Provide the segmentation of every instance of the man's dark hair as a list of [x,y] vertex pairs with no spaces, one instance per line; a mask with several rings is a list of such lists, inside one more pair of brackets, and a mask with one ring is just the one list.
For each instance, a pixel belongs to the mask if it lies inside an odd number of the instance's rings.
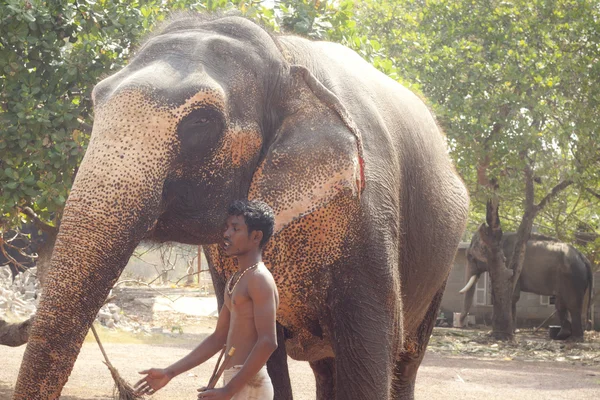
[[273,210],[269,205],[261,201],[255,200],[235,200],[230,206],[228,210],[228,216],[243,216],[246,224],[248,227],[248,233],[255,231],[262,231],[263,236],[259,246],[262,249],[272,235],[274,230],[274,221],[275,219]]

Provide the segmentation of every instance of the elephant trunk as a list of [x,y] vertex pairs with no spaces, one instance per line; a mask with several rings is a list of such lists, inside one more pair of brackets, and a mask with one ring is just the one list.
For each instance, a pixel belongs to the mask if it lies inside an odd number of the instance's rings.
[[472,275],[467,283],[464,288],[459,291],[459,293],[463,294],[471,289],[472,287],[475,283],[477,279],[477,277],[476,275]]
[[468,262],[467,276],[469,276],[469,280],[463,289],[459,292],[465,295],[463,302],[463,309],[461,313],[460,320],[460,325],[463,326],[465,325],[465,321],[472,305],[475,292],[476,288],[476,284],[480,274],[476,268],[476,262],[470,259]]
[[145,168],[134,155],[122,151],[116,157],[106,153],[107,146],[100,145],[92,140],[80,168],[64,211],[41,301],[29,334],[29,338],[16,385],[14,400],[57,399],[71,372],[85,337],[99,310],[139,242],[152,227],[157,217],[163,182],[166,174],[166,168]]

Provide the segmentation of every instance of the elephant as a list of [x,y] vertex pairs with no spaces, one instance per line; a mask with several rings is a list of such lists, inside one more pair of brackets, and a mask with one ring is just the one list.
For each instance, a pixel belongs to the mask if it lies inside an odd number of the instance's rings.
[[30,334],[16,386],[14,399],[53,399],[59,397],[91,323],[140,240],[171,241],[204,246],[220,308],[225,283],[236,267],[220,248],[227,207],[235,199],[259,199],[272,206],[275,214],[275,232],[264,250],[263,259],[274,276],[281,297],[277,316],[279,346],[267,365],[279,399],[292,399],[286,357],[309,362],[315,374],[318,399],[413,399],[416,374],[423,357],[457,248],[466,224],[470,196],[449,157],[444,136],[427,106],[418,96],[374,68],[354,52],[342,45],[271,33],[247,19],[234,15],[189,14],[170,18],[137,51],[126,67],[99,82],[93,90],[94,120],[90,141],[67,200],[45,289]]
[[[563,340],[569,338],[576,341],[582,340],[591,301],[593,282],[591,263],[582,253],[572,246],[551,237],[538,234],[531,234],[526,246],[525,255],[522,271],[516,285],[512,301],[512,315],[516,322],[516,304],[520,297],[521,291],[550,296],[555,296],[556,300],[555,306],[560,320],[561,328],[556,339]],[[478,232],[473,237],[467,252],[468,276],[468,282],[460,292],[465,294],[463,309],[461,316],[462,322],[466,317],[472,304],[476,282],[482,273],[488,271],[487,257]],[[517,238],[517,233],[505,233],[502,238],[501,244],[505,257],[508,261],[514,251]]]

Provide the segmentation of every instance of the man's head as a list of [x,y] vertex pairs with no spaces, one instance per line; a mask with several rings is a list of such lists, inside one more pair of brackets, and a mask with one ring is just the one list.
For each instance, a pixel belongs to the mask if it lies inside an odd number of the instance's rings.
[[266,203],[259,201],[243,201],[239,200],[233,202],[229,207],[225,233],[224,234],[224,248],[226,253],[231,256],[241,255],[249,251],[260,251],[272,236],[274,228],[274,215],[273,211]]

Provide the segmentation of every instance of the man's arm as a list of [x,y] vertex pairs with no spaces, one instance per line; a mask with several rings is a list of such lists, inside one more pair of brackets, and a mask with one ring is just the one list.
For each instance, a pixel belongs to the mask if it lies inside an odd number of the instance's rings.
[[227,393],[236,394],[251,379],[255,376],[266,363],[271,355],[277,348],[276,320],[277,298],[277,292],[275,283],[270,275],[259,274],[253,276],[248,283],[248,293],[253,303],[253,307],[255,326],[257,333],[257,341],[240,371],[236,374],[226,386]]
[[215,331],[204,340],[191,352],[183,358],[165,369],[159,369],[153,368],[139,372],[146,377],[139,380],[135,386],[136,392],[140,394],[152,394],[166,385],[174,377],[204,362],[214,355],[225,346],[229,329],[230,319],[230,312],[226,305],[223,305],[219,315]]
[[170,366],[166,368],[168,375],[172,378],[197,366],[208,360],[218,352],[225,346],[229,329],[230,319],[230,312],[227,306],[223,305],[218,318],[215,331],[204,340],[193,350],[186,356]]

